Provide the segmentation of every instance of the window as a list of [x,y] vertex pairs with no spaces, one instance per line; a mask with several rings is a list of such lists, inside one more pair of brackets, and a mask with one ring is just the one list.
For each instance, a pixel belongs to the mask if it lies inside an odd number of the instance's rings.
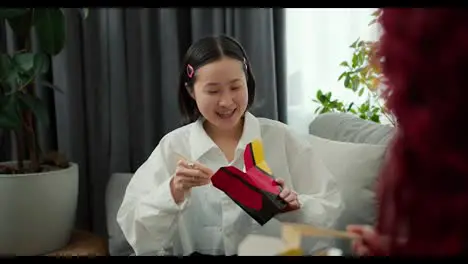
[[345,70],[339,65],[342,61],[351,59],[352,50],[349,46],[358,38],[368,41],[375,41],[378,36],[377,26],[368,26],[372,19],[372,13],[377,9],[371,8],[286,8],[286,15],[287,89],[287,112],[288,124],[301,133],[308,133],[308,127],[310,123],[317,115],[313,113],[319,105],[313,101],[319,88],[324,92],[331,91],[337,98],[348,101],[356,101],[357,98],[352,91],[345,89],[342,81],[338,81],[338,77]]

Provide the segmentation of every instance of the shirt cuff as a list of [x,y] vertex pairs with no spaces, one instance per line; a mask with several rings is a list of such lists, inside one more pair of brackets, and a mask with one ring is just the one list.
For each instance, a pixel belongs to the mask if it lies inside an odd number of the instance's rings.
[[304,201],[308,198],[303,196],[305,195],[298,195],[298,201],[300,205],[300,208],[295,210],[283,212],[278,214],[276,217],[279,220],[285,222],[300,222],[304,216],[303,206],[304,202]]
[[175,213],[184,210],[187,206],[189,202],[190,198],[190,192],[186,192],[183,203],[178,204],[176,203],[173,196],[172,196],[170,184],[172,177],[170,177],[157,188],[156,191],[150,194],[152,202],[158,209],[162,211],[171,212]]

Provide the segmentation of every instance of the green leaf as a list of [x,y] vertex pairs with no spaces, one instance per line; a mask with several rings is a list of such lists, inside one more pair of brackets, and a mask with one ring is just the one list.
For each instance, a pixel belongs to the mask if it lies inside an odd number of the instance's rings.
[[17,68],[21,73],[25,80],[29,80],[32,77],[41,74],[47,73],[49,68],[50,64],[48,56],[42,53],[19,53],[15,54],[12,60]]
[[317,98],[319,102],[323,103],[323,94],[321,90],[319,89],[316,94],[316,98]]
[[325,96],[323,93],[319,100],[323,105],[327,105],[329,102],[327,96],[326,98],[326,94]]
[[361,106],[362,112],[367,112],[369,109],[369,104],[367,101],[365,104],[364,102]]
[[363,92],[364,92],[364,88],[362,88],[359,90],[359,94],[358,92],[359,97],[362,96]]
[[362,52],[361,51],[358,55],[358,65],[362,65],[364,63],[365,59],[365,54]]
[[21,125],[21,118],[18,112],[18,102],[17,98],[16,93],[14,93],[7,96],[0,96],[0,128],[5,129],[13,130],[19,128]]
[[352,77],[352,81],[351,88],[355,93],[359,87],[360,82],[359,81],[359,77],[355,75],[355,76]]
[[326,107],[322,108],[319,114],[321,114],[325,113],[330,112],[330,109],[328,108],[324,108]]
[[368,107],[367,102],[366,102],[362,104],[357,108],[359,109],[357,109],[359,113],[366,113],[368,109]]
[[20,71],[28,72],[32,70],[34,66],[34,54],[32,53],[18,53],[13,56],[13,62],[22,70]]
[[34,21],[39,42],[42,49],[47,53],[53,56],[58,54],[64,47],[66,35],[65,34],[65,18],[63,12],[58,8],[41,8],[35,10],[34,17]]
[[337,103],[337,109],[340,111],[344,112],[344,106],[343,102],[342,102],[335,100]]
[[338,108],[338,102],[335,100],[334,100],[330,102],[329,107],[333,109],[334,109]]
[[374,114],[374,116],[373,114],[370,118],[371,121],[377,122],[375,123],[380,123],[380,119],[379,115]]
[[349,75],[346,75],[345,81],[344,82],[344,86],[347,88],[351,88],[351,87],[350,83],[351,79]]
[[14,54],[13,61],[15,66],[18,73],[16,77],[20,85],[20,86],[24,86],[31,82],[34,78],[36,76],[41,73],[46,72],[45,68],[49,66],[47,59],[44,54],[24,53]]
[[24,13],[28,12],[28,9],[26,8],[0,8],[0,19],[11,18],[23,15]]
[[349,73],[345,72],[344,72],[339,76],[338,81],[339,81]]
[[40,122],[46,126],[50,125],[49,124],[49,118],[46,106],[45,105],[40,99],[32,95],[25,93],[20,93],[20,94],[19,98],[22,103],[23,108],[29,110],[35,115],[39,122]]
[[360,38],[359,38],[349,46],[351,47],[349,48],[356,48],[357,43],[359,42]]
[[349,63],[346,61],[344,61],[340,63],[340,66],[349,67]]
[[354,52],[352,59],[352,67],[355,68],[357,66],[358,62],[358,55],[355,53]]
[[8,23],[12,29],[16,36],[17,36],[21,39],[26,39],[30,34],[32,26],[32,9],[29,9],[21,15],[12,17],[11,18],[7,18]]

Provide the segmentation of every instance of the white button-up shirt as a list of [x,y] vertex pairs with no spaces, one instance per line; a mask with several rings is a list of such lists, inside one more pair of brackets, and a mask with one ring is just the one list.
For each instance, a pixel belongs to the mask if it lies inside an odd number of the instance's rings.
[[247,112],[245,117],[243,134],[237,147],[234,160],[229,164],[222,152],[206,133],[202,125],[202,119],[172,131],[162,138],[150,156],[135,173],[127,187],[125,196],[117,215],[117,220],[125,236],[137,255],[157,254],[180,255],[188,255],[194,252],[212,255],[237,255],[238,244],[255,228],[261,226],[223,192],[210,184],[192,188],[183,203],[176,205],[170,190],[170,180],[175,171],[179,153],[192,160],[200,162],[214,171],[223,166],[232,165],[244,170],[243,153],[246,145],[255,139],[262,139],[265,159],[276,177],[282,178],[287,186],[297,192],[299,201],[302,206],[299,210],[279,214],[275,218],[281,221],[298,222],[323,227],[330,227],[335,221],[342,209],[342,201],[335,181],[323,164],[314,153],[314,149],[307,140],[291,131],[285,124],[270,119],[258,118]]

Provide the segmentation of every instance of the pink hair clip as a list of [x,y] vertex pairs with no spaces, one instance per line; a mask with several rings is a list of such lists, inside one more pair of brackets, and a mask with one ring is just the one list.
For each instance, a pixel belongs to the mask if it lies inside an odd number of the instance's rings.
[[194,71],[193,67],[189,64],[187,64],[187,70],[186,68],[187,72],[187,76],[190,78],[192,78],[194,73]]

